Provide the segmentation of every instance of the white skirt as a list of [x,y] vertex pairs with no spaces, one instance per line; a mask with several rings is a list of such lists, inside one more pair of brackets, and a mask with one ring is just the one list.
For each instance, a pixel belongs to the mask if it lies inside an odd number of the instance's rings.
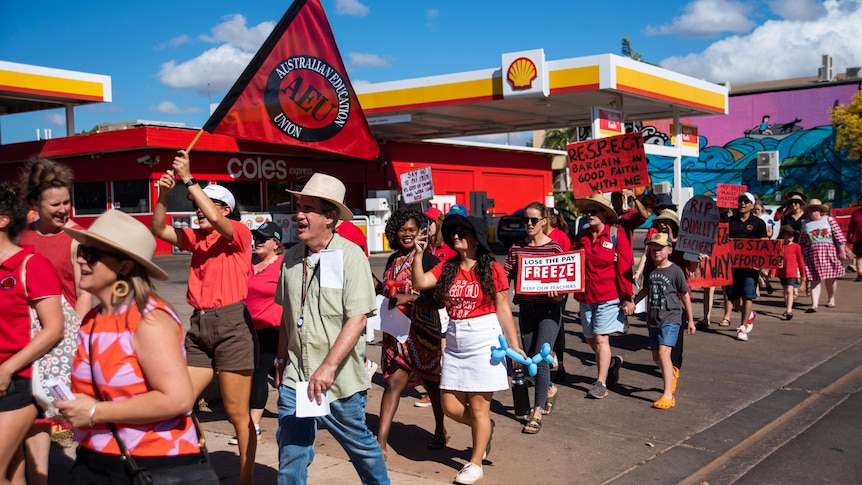
[[495,313],[475,318],[449,321],[446,337],[446,345],[442,367],[440,389],[467,392],[493,392],[509,389],[505,359],[498,361],[492,359],[491,348],[499,344],[498,336],[503,332]]

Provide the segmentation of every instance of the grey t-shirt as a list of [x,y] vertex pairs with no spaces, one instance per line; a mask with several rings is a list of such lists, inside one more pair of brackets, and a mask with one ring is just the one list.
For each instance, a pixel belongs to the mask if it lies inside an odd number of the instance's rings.
[[689,288],[683,271],[676,263],[664,268],[655,268],[647,277],[648,292],[647,297],[647,326],[656,328],[665,323],[682,324],[683,309],[680,294],[688,292]]

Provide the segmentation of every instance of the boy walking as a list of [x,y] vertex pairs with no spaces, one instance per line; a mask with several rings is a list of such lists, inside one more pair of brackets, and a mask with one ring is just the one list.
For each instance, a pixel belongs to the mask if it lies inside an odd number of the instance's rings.
[[653,403],[653,407],[659,409],[669,409],[675,406],[674,394],[679,371],[671,362],[671,352],[676,343],[680,331],[683,315],[687,315],[687,334],[695,334],[695,329],[688,286],[683,270],[677,265],[672,263],[669,258],[672,251],[672,242],[666,233],[657,233],[650,238],[647,248],[656,266],[647,276],[643,287],[635,298],[636,303],[647,296],[647,324],[653,359],[662,371],[664,392],[661,398]]

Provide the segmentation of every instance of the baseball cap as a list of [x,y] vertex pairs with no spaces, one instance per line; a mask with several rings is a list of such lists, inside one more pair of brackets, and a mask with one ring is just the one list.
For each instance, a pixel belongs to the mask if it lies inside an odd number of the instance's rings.
[[466,217],[468,215],[466,208],[463,204],[453,204],[450,208],[446,214],[447,216],[456,214]]
[[264,237],[268,239],[274,239],[281,242],[282,237],[281,228],[278,224],[271,222],[264,222],[257,228],[251,231],[253,234],[258,235]]
[[753,204],[756,202],[754,195],[753,195],[749,192],[743,192],[738,195],[737,200],[739,200],[745,198]]
[[225,204],[233,211],[235,209],[236,203],[234,196],[228,189],[220,185],[210,184],[203,188],[204,194],[211,199],[223,202]]
[[439,217],[442,212],[437,208],[432,206],[431,206],[423,213],[432,221],[437,221]]
[[669,238],[668,234],[664,233],[657,233],[653,234],[647,244],[655,244],[661,246],[672,246],[672,243]]

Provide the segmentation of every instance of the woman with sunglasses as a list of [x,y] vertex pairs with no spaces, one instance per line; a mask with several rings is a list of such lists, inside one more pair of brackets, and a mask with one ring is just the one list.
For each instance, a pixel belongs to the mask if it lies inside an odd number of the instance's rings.
[[[194,308],[185,342],[189,368],[196,397],[203,392],[218,371],[220,389],[228,419],[233,425],[238,444],[240,463],[239,484],[252,484],[257,441],[249,406],[253,373],[257,365],[258,344],[253,322],[244,302],[248,294],[248,278],[252,256],[252,237],[250,229],[241,222],[234,195],[222,185],[209,185],[203,189],[192,176],[189,157],[186,151],[180,149],[169,171],[160,178],[158,202],[152,216],[151,231],[159,239],[192,253],[187,296],[187,302]],[[166,213],[170,191],[175,189],[177,176],[184,185],[195,208],[200,229],[170,227],[167,223]]]
[[[554,344],[560,329],[563,297],[555,292],[540,295],[532,294],[520,294],[516,291],[512,302],[519,305],[519,325],[522,347],[528,355],[537,355],[544,343]],[[548,256],[565,252],[559,243],[551,239],[548,235],[549,222],[546,216],[547,208],[539,202],[532,202],[526,206],[523,219],[527,235],[524,241],[513,244],[509,250],[504,265],[509,281],[516,281],[519,270],[519,256]],[[542,417],[551,413],[556,402],[559,389],[551,383],[549,364],[543,360],[538,363],[538,369],[535,378],[534,408],[521,432],[528,434],[536,434],[542,429]]]
[[[0,483],[23,483],[24,471],[23,442],[39,412],[31,391],[32,363],[47,353],[63,337],[63,312],[60,301],[62,290],[59,274],[48,259],[39,254],[33,254],[33,247],[23,248],[15,243],[27,224],[27,208],[12,184],[6,183],[0,185],[0,289],[0,307],[4,313],[0,323]],[[35,310],[44,329],[31,339],[30,306]]]
[[[503,266],[496,262],[487,241],[487,224],[480,218],[449,214],[444,220],[442,230],[445,241],[459,256],[440,263],[426,273],[418,257],[414,257],[412,267],[413,287],[421,290],[435,288],[435,298],[444,303],[449,316],[440,387],[442,391],[442,406],[447,417],[472,428],[473,449],[470,461],[460,470],[455,479],[457,484],[472,484],[483,477],[482,464],[490,450],[494,423],[490,418],[490,404],[494,392],[509,389],[505,362],[490,359],[490,347],[498,345],[498,336],[503,332],[511,349],[525,357],[519,345],[508,299],[508,280]],[[422,253],[427,245],[425,232],[416,237],[413,252],[417,255]]]
[[58,409],[75,430],[75,439],[79,444],[68,484],[130,483],[119,445],[107,423],[114,424],[123,443],[139,465],[148,468],[171,467],[197,463],[199,459],[196,430],[190,415],[195,397],[184,354],[182,323],[172,308],[153,287],[152,279],[166,280],[169,276],[151,261],[156,243],[145,226],[120,210],[109,210],[97,218],[88,230],[65,228],[66,232],[78,242],[77,261],[81,268],[81,287],[101,302],[84,317],[78,336],[78,345],[73,366],[71,389],[76,398],[55,403]]

